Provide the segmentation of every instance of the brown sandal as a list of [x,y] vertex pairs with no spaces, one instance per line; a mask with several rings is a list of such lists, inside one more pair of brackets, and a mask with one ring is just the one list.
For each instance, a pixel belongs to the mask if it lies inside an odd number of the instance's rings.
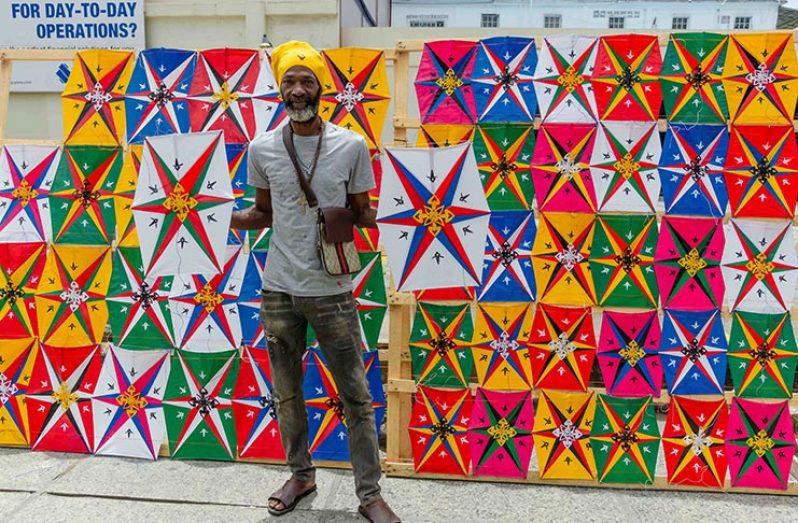
[[276,491],[268,498],[268,502],[276,501],[282,504],[283,508],[279,509],[268,507],[269,513],[274,516],[279,516],[285,514],[294,510],[299,501],[310,494],[316,491],[316,483],[312,483],[309,487],[307,483],[297,480],[292,477],[284,483],[282,487]]
[[401,523],[401,521],[384,500],[381,499],[366,506],[359,506],[357,511],[371,523]]

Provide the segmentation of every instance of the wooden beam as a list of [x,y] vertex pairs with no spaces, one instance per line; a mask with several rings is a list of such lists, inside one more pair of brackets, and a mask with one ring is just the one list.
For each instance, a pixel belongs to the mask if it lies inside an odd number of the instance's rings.
[[8,116],[12,70],[12,63],[10,60],[3,58],[0,54],[0,141],[4,139]]

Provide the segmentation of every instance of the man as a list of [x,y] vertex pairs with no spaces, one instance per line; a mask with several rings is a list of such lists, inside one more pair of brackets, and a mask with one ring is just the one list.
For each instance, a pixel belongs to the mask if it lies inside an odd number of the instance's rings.
[[[374,414],[362,359],[359,325],[350,276],[332,277],[323,270],[317,248],[318,234],[316,209],[310,209],[283,141],[283,126],[257,137],[249,146],[248,182],[256,188],[255,206],[233,214],[231,227],[239,229],[273,228],[263,279],[262,318],[272,369],[277,418],[292,477],[269,498],[269,513],[280,516],[294,509],[298,501],[316,490],[315,471],[308,448],[308,423],[302,390],[302,356],[306,348],[306,333],[308,324],[315,330],[322,351],[337,385],[344,409],[360,513],[373,522],[396,522],[400,521],[382,499],[378,482],[381,474]],[[358,226],[376,228],[376,211],[370,208],[367,191],[375,186],[367,146],[361,136],[329,123],[324,123],[318,115],[322,81],[327,73],[322,56],[307,43],[292,41],[278,46],[272,53],[272,66],[289,119],[298,163],[317,197],[320,207],[344,207],[347,201],[351,204]]]

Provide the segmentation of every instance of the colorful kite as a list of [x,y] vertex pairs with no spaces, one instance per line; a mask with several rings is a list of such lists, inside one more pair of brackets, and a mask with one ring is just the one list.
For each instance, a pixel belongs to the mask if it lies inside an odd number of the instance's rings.
[[540,57],[534,78],[534,84],[541,116],[544,122],[575,123],[594,122],[597,117],[596,101],[590,81],[593,73],[598,40],[594,37],[571,35],[546,36],[543,42],[540,53]]
[[[252,205],[255,195],[255,188],[248,185],[248,164],[248,144],[226,144],[225,148],[234,200],[234,210],[243,210]],[[243,230],[238,233],[243,235]]]
[[37,339],[32,338],[14,338],[4,339],[0,347],[0,445],[5,446],[26,447],[30,444],[29,435],[29,421],[26,396],[31,376],[32,368],[39,349],[39,343]]
[[353,294],[356,301],[364,350],[376,349],[387,310],[387,294],[380,252],[360,252],[361,270],[352,276],[353,282]]
[[660,78],[665,113],[669,121],[687,124],[725,124],[728,116],[726,97],[721,81],[724,70],[728,41],[728,36],[715,33],[671,33],[664,58]]
[[798,154],[798,147],[792,125],[762,125],[758,126],[732,126],[730,143],[726,160],[724,175],[728,191],[731,212],[733,217],[753,217],[792,218],[795,214],[795,207],[798,200],[798,168],[794,164]]
[[791,467],[796,451],[796,440],[788,402],[768,403],[733,398],[727,431],[726,448],[732,485],[736,487],[764,488],[786,490],[788,485]]
[[570,308],[539,304],[536,310],[529,339],[529,353],[535,388],[573,390],[586,391],[596,353],[596,343],[591,309],[587,307],[577,308]]
[[221,132],[156,137],[147,139],[133,206],[134,218],[139,234],[145,271],[150,276],[197,273],[210,275],[222,271],[225,245],[233,207],[233,195]]
[[112,346],[106,355],[92,401],[95,454],[143,458],[156,460],[161,446],[166,440],[166,429],[162,404],[169,368],[169,350],[129,351]]
[[607,395],[599,394],[590,440],[595,458],[599,482],[604,483],[624,483],[653,484],[660,441],[660,435],[653,402],[650,397],[631,399],[614,398]]
[[471,447],[468,436],[468,426],[471,415],[473,401],[470,389],[436,389],[419,385],[414,401],[408,430],[413,453],[415,472],[424,472],[465,475],[469,473]]
[[531,172],[539,210],[546,212],[565,211],[569,212],[592,213],[596,212],[597,206],[596,193],[589,168],[596,131],[596,124],[547,124],[540,127],[531,164]]
[[724,486],[727,469],[727,459],[725,445],[726,432],[728,421],[728,411],[725,399],[711,400],[700,400],[678,397],[672,397],[663,431],[662,440],[669,484],[720,488]]
[[190,120],[190,128],[192,132],[210,131],[224,131],[224,143],[247,143],[257,134],[259,121],[261,117],[268,122],[268,115],[260,113],[253,97],[260,73],[258,50],[221,48],[201,51],[198,56],[197,64],[189,92],[188,105]]
[[549,391],[540,391],[534,425],[533,434],[541,479],[595,480],[596,470],[592,447],[589,438],[595,414],[596,401],[594,393],[576,393]]
[[38,242],[52,240],[49,192],[53,186],[56,169],[60,162],[61,152],[60,147],[32,145],[5,145],[0,150],[0,242]]
[[426,147],[430,148],[441,147],[446,147],[463,143],[471,142],[474,136],[475,129],[475,125],[434,124],[429,125],[421,125],[417,134],[416,147]]
[[324,119],[361,135],[365,138],[370,149],[374,149],[380,145],[382,132],[390,103],[390,90],[388,82],[384,54],[383,50],[352,48],[325,49],[322,53],[330,76],[323,81],[319,113]]
[[509,304],[491,303],[481,303],[477,309],[472,350],[478,385],[489,390],[509,391],[516,390],[532,390],[532,379],[528,348],[528,342],[531,328],[532,310],[530,303]]
[[[345,408],[333,377],[319,348],[309,348],[307,353],[303,388],[309,423],[309,447],[313,459],[336,461],[350,461],[347,417]],[[386,404],[381,382],[378,352],[374,350],[363,353],[366,376],[374,410],[377,432],[382,424]]]
[[718,308],[722,306],[725,289],[720,265],[725,244],[724,229],[716,219],[665,216],[660,226],[660,233],[654,257],[654,268],[663,305],[679,309],[699,309]]
[[440,123],[445,124],[473,124],[476,119],[476,111],[471,79],[476,51],[476,43],[468,41],[445,40],[425,43],[415,81],[415,87],[422,124]]
[[124,157],[123,151],[120,147],[66,146],[49,192],[53,229],[53,239],[54,243],[75,244],[111,244],[116,229],[115,220],[115,192],[122,168]]
[[251,251],[263,252],[267,252],[269,248],[272,232],[271,228],[267,227],[259,231],[253,231],[248,233],[248,244]]
[[252,348],[245,346],[242,350],[240,367],[232,398],[233,419],[235,423],[238,453],[239,458],[266,459],[284,460],[285,456],[278,427],[275,401],[273,397],[272,372],[270,366],[268,354],[266,350]]
[[413,292],[416,301],[438,302],[443,301],[448,302],[467,301],[471,301],[475,300],[475,287],[455,287],[448,288],[421,290]]
[[128,247],[139,247],[138,235],[133,218],[132,206],[137,184],[143,150],[143,145],[130,145],[123,154],[123,160],[120,174],[114,190],[115,236],[117,246]]
[[477,291],[479,301],[498,301],[525,302],[534,301],[536,297],[535,281],[532,268],[531,255],[535,234],[534,213],[523,211],[501,211],[491,213],[489,232],[485,250],[482,275],[482,284]]
[[267,348],[263,326],[260,316],[261,310],[261,300],[262,276],[266,261],[267,253],[253,250],[249,253],[240,289],[238,301],[238,316],[241,324],[242,344],[247,347],[265,349]]
[[481,181],[491,210],[527,210],[532,208],[533,189],[530,177],[529,167],[534,149],[534,137],[532,125],[484,124],[477,127],[474,142],[474,150]]
[[222,272],[211,277],[181,274],[175,277],[169,297],[172,311],[172,324],[174,328],[176,345],[181,349],[193,352],[219,352],[233,350],[240,346],[242,339],[241,322],[239,318],[239,296],[248,259],[242,252],[240,248],[228,247],[227,258]]
[[147,277],[142,270],[141,254],[137,248],[121,247],[115,250],[113,268],[107,301],[111,332],[116,346],[126,349],[142,350],[153,349],[170,349],[175,347],[175,337],[169,300],[174,278],[170,276],[156,277]]
[[59,347],[83,347],[101,343],[108,321],[108,311],[105,299],[108,294],[112,270],[112,252],[110,247],[100,246],[79,246],[55,245],[49,250],[40,282],[34,298],[38,337],[48,346]]
[[658,37],[654,35],[636,34],[619,34],[600,37],[591,83],[594,91],[599,115],[602,120],[641,121],[653,121],[658,118],[662,99],[661,89],[658,80],[662,65],[662,59],[660,55]]
[[781,312],[791,308],[798,278],[798,256],[795,251],[793,234],[790,222],[773,222],[749,220],[732,220],[727,233],[727,242],[722,261],[723,265],[722,270],[727,289],[726,298],[732,309],[759,312]]
[[533,122],[537,106],[534,88],[532,81],[537,61],[536,47],[533,39],[522,37],[499,36],[479,40],[472,75],[472,86],[478,122]]
[[77,145],[121,145],[125,137],[125,92],[128,88],[135,56],[132,52],[95,49],[80,51],[76,53],[68,80],[61,95],[65,143]]
[[659,355],[670,395],[723,394],[726,374],[728,346],[719,309],[697,310],[685,311],[665,308],[662,333],[659,348]]
[[489,208],[479,179],[475,159],[469,143],[446,148],[428,149],[387,149],[382,157],[383,177],[377,217],[381,237],[398,290],[430,289],[474,285],[480,284],[480,263],[484,254],[484,242],[488,232]]
[[593,280],[588,262],[594,235],[594,215],[585,213],[542,213],[531,256],[540,301],[546,303],[582,306],[595,304],[596,300]]
[[728,132],[725,125],[669,125],[665,137],[662,154],[660,158],[659,169],[666,214],[721,217],[725,214],[728,202],[728,196],[723,174],[728,145]]
[[176,133],[180,134],[188,132],[190,125],[187,98],[196,66],[197,55],[195,51],[175,49],[157,48],[143,50],[139,52],[125,96],[125,109],[127,120],[127,140],[129,144],[142,143],[145,137]]
[[57,348],[43,345],[39,349],[32,371],[26,397],[29,424],[31,449],[41,451],[91,453],[94,448],[93,420],[91,399],[97,385],[102,363],[99,345],[81,347]]
[[659,398],[662,383],[663,371],[658,352],[661,332],[657,312],[652,310],[645,312],[622,312],[604,311],[602,315],[601,331],[599,337],[597,354],[603,380],[608,394],[621,397],[642,397],[652,395]]
[[631,122],[627,121],[615,122],[607,121],[598,126],[597,138],[592,153],[590,169],[595,190],[599,211],[603,212],[612,211],[650,213],[655,211],[660,191],[660,183],[657,174],[657,165],[660,159],[661,147],[656,124],[652,122]]
[[[260,69],[254,91],[253,99],[255,118],[255,136],[275,128],[286,119],[287,115],[271,65],[271,59],[268,52],[264,52],[260,65]],[[246,107],[240,108],[243,112]]]
[[46,256],[46,245],[40,241],[35,243],[0,243],[0,310],[0,331],[4,340],[33,337],[37,335],[35,310],[33,310],[33,298],[40,282]]
[[798,362],[798,349],[789,312],[778,314],[761,314],[749,312],[734,312],[729,343],[729,362],[730,372],[736,396],[748,398],[791,398],[796,369]]
[[530,391],[506,392],[478,388],[472,409],[469,425],[470,451],[473,461],[473,475],[478,476],[510,477],[523,479],[527,477],[533,448],[533,440],[532,433],[534,416]]
[[654,252],[657,242],[657,224],[655,215],[601,215],[596,222],[596,230],[590,255],[590,268],[595,284],[599,305],[610,306],[647,308],[657,306],[659,296],[653,264]]
[[732,122],[736,124],[757,124],[792,123],[798,97],[798,65],[791,32],[773,32],[769,33],[742,33],[731,35],[725,60],[723,86],[728,103],[729,112]]
[[[356,248],[360,252],[375,252],[380,250],[379,234],[379,230],[371,228],[355,227],[354,232],[354,240]],[[378,203],[378,200],[371,199],[371,204]]]
[[236,457],[236,443],[231,398],[236,377],[238,365],[235,351],[200,354],[176,350],[173,354],[163,405],[171,458],[177,459],[195,459],[229,461]]
[[470,347],[473,336],[473,327],[470,310],[470,304],[456,305],[441,305],[419,302],[414,321],[409,343],[414,380],[418,383],[431,386],[456,387],[464,387],[468,385],[473,363]]

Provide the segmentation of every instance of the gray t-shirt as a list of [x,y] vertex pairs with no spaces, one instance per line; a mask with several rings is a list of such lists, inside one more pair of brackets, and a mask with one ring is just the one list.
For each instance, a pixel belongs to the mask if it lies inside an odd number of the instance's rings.
[[[249,146],[248,159],[248,183],[255,188],[270,189],[273,214],[272,236],[263,277],[263,289],[305,297],[334,295],[353,290],[350,276],[332,277],[323,270],[317,249],[318,231],[316,209],[308,209],[293,166],[283,143],[282,131],[283,125],[254,139]],[[357,134],[327,122],[324,125],[324,135],[318,165],[311,184],[321,207],[345,207],[347,193],[363,193],[375,187],[374,176],[365,139]],[[310,167],[319,137],[293,135],[300,166]]]

